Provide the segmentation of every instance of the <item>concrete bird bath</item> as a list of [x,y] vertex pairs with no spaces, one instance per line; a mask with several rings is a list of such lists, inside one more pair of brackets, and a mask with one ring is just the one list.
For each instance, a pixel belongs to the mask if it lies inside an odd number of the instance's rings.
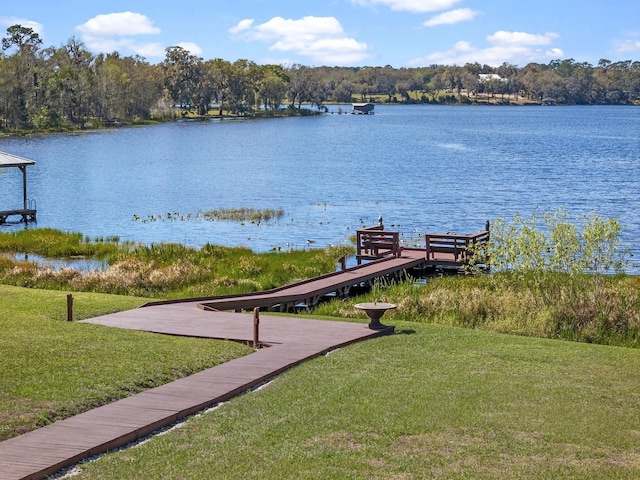
[[380,302],[369,302],[367,303],[363,303],[355,304],[354,307],[364,311],[370,319],[369,328],[375,330],[380,330],[388,328],[394,329],[394,327],[381,324],[380,319],[387,310],[395,309],[396,305],[395,304]]

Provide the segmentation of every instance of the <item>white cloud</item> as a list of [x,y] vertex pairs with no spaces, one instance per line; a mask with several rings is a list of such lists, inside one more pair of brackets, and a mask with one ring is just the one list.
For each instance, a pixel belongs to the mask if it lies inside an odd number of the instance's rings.
[[530,45],[532,46],[547,45],[560,36],[555,33],[546,33],[542,35],[538,34],[533,34],[522,32],[496,31],[497,32],[487,37],[488,41],[493,44],[504,45]]
[[324,64],[338,65],[358,63],[368,57],[368,45],[346,35],[340,22],[333,17],[320,17],[308,16],[301,19],[287,19],[280,17],[275,17],[262,24],[254,25],[254,20],[244,20],[228,31],[236,34],[246,41],[258,41],[270,44],[269,51],[292,52]]
[[547,58],[554,59],[559,59],[563,57],[564,57],[564,52],[559,48],[553,48],[551,49],[546,51],[545,54]]
[[414,13],[422,13],[431,12],[449,9],[450,8],[462,0],[352,0],[352,3],[363,6],[374,6],[378,5],[387,6],[395,11],[404,11]]
[[236,26],[229,29],[229,33],[234,34],[238,34],[244,31],[246,31],[250,29],[254,22],[254,19],[244,19],[239,22]]
[[332,65],[336,64],[349,65],[355,64],[367,57],[367,45],[359,42],[351,38],[324,38],[311,43],[303,48],[308,56],[323,64]]
[[[142,14],[128,11],[115,13],[97,15],[75,28],[81,32],[82,39],[90,50],[98,52],[110,52],[117,51],[124,54],[132,53],[145,57],[165,57],[165,46],[158,42],[144,42],[137,40],[141,36],[152,36],[161,34],[161,29],[153,25],[153,20]],[[189,42],[184,42],[176,44],[196,55],[200,55],[203,51],[197,44]]]
[[166,52],[165,51],[165,46],[160,43],[156,42],[151,42],[149,43],[131,43],[129,47],[128,47],[132,52],[145,58],[154,57],[164,57]]
[[477,16],[480,12],[467,8],[462,8],[448,11],[434,16],[423,24],[425,27],[430,27],[447,24],[454,24],[471,20]]
[[44,27],[41,23],[23,18],[15,17],[0,17],[0,27],[6,30],[8,28],[15,25],[20,25],[23,27],[30,28],[36,33],[42,36],[44,32]]
[[102,37],[115,36],[154,35],[160,33],[160,29],[153,26],[153,22],[146,16],[138,13],[130,12],[118,12],[120,13],[101,14],[94,17],[83,24],[76,27],[81,33],[91,36],[98,36]]
[[98,52],[107,52],[118,51],[122,53],[132,53],[146,57],[164,57],[164,47],[156,42],[142,42],[136,41],[135,37],[141,35],[157,35],[161,33],[160,29],[153,26],[153,22],[144,15],[132,12],[118,12],[120,13],[103,14],[97,15],[81,25],[75,27],[80,31],[82,39],[90,50]]
[[445,51],[432,53],[424,57],[411,60],[408,64],[413,66],[434,64],[453,65],[462,65],[476,62],[493,66],[498,66],[505,62],[517,64],[524,64],[532,62],[538,62],[560,58],[565,55],[560,48],[554,47],[544,49],[540,47],[549,45],[559,36],[555,33],[535,34],[520,32],[513,32],[499,31],[487,37],[487,42],[492,45],[484,48],[479,48],[466,41],[457,42],[451,49]]
[[617,44],[616,51],[619,53],[624,53],[635,52],[640,51],[640,40],[626,40],[621,42]]
[[192,55],[199,56],[202,54],[202,48],[198,45],[194,43],[190,42],[181,42],[176,45],[190,52]]
[[280,39],[285,42],[306,41],[312,41],[321,37],[339,35],[344,33],[341,24],[333,17],[318,17],[308,16],[299,20],[285,19],[281,17],[275,17],[263,24],[256,26],[253,30],[253,35],[257,40],[268,41],[275,39]]
[[82,40],[90,51],[108,53],[116,51],[123,54],[135,54],[146,58],[151,57],[164,57],[165,53],[165,48],[161,43],[155,42],[136,42],[134,38],[128,37],[99,37],[83,35]]

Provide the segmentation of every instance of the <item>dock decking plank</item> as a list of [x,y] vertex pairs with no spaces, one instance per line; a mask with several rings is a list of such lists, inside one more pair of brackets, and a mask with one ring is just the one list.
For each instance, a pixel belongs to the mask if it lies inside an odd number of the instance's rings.
[[[271,290],[249,294],[211,297],[204,297],[197,299],[182,299],[174,302],[178,303],[197,302],[205,308],[219,310],[252,309],[256,307],[272,307],[279,304],[293,304],[306,301],[366,282],[385,275],[398,275],[406,270],[426,264],[425,249],[404,249],[400,257],[387,257],[342,271],[324,275],[287,286]],[[173,301],[160,301],[158,302],[150,302],[148,306],[167,305]]]

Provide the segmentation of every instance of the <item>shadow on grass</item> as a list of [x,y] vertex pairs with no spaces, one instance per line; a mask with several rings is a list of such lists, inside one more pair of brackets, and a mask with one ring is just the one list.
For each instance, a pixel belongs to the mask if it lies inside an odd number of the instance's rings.
[[395,333],[398,335],[411,335],[416,333],[416,331],[412,329],[396,329]]

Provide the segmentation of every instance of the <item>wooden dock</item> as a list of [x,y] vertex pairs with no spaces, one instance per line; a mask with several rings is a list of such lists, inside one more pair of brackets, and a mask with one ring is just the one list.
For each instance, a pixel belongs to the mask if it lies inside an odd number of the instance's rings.
[[[270,316],[262,316],[260,323],[260,340],[270,346],[243,357],[223,364],[188,377],[157,387],[0,443],[0,479],[5,480],[43,479],[94,455],[127,445],[179,420],[246,392],[301,362],[355,342],[376,337],[391,332],[370,330],[365,323],[350,323]],[[131,310],[92,319],[86,322],[116,327],[195,337],[231,339],[249,342],[253,337],[253,316],[239,313],[203,311],[190,302]]]
[[[291,367],[332,350],[358,341],[392,333],[393,327],[374,331],[365,324],[312,320],[299,317],[289,318],[268,315],[259,322],[259,343],[268,346],[244,357],[70,418],[0,443],[0,480],[42,479],[91,456],[124,446],[188,416],[247,391]],[[258,309],[286,312],[301,305],[314,306],[325,296],[346,297],[354,287],[370,286],[377,279],[399,279],[412,269],[462,267],[473,253],[469,245],[487,243],[489,236],[488,230],[472,235],[425,235],[426,249],[401,248],[398,232],[388,232],[381,225],[358,231],[358,266],[296,283],[284,287],[256,293],[152,302],[140,308],[84,321],[112,327],[142,330],[165,334],[224,339],[249,343],[256,338],[254,316],[236,312]]]
[[256,307],[266,309],[270,311],[289,312],[299,307],[315,307],[323,297],[347,298],[353,288],[361,287],[368,288],[378,279],[399,280],[410,270],[421,267],[425,262],[425,252],[421,250],[406,249],[401,257],[386,257],[339,272],[335,272],[272,290],[250,294],[222,296],[200,299],[198,303],[200,308],[210,310],[249,310]]
[[37,211],[35,209],[27,208],[25,209],[20,209],[8,210],[0,211],[0,224],[4,224],[7,223],[8,218],[17,216],[21,217],[21,222],[25,223],[32,222],[36,222],[36,215]]
[[19,216],[24,223],[32,222],[36,222],[36,213],[35,200],[27,198],[27,167],[36,164],[33,160],[28,159],[0,151],[0,171],[9,168],[17,168],[22,172],[23,208],[19,209],[8,209],[0,211],[0,224],[6,224],[8,217]]
[[357,266],[323,275],[275,289],[253,293],[150,302],[144,307],[180,303],[193,303],[203,310],[223,311],[230,310],[236,311],[251,310],[255,308],[278,312],[292,312],[304,308],[313,308],[324,298],[347,298],[352,289],[361,287],[367,288],[380,279],[389,281],[403,279],[410,271],[423,273],[439,269],[459,269],[468,263],[476,247],[484,245],[489,241],[488,222],[486,230],[470,235],[448,235],[425,234],[425,248],[405,248],[401,246],[398,232],[386,231],[381,224],[357,230]]

